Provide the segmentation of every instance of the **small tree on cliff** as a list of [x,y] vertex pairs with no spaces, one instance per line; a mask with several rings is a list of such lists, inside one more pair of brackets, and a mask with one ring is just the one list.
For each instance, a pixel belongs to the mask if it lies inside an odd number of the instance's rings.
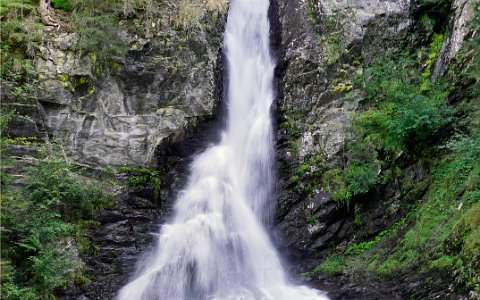
[[42,21],[45,25],[52,26],[59,28],[60,24],[51,17],[52,10],[51,1],[49,0],[39,0],[39,10],[41,17]]

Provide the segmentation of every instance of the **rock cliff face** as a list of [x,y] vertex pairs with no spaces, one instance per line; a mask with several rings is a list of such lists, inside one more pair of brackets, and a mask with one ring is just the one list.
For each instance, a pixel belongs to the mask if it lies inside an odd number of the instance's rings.
[[[207,16],[200,27],[190,32],[179,28],[175,29],[163,19],[158,19],[156,26],[160,29],[149,37],[141,37],[123,31],[124,46],[129,48],[125,57],[110,57],[108,61],[100,61],[95,52],[85,55],[74,49],[79,34],[46,29],[43,45],[39,47],[35,60],[35,68],[38,75],[38,89],[36,100],[25,114],[34,116],[31,126],[23,126],[27,130],[45,133],[64,144],[73,160],[91,167],[97,167],[145,164],[155,165],[155,152],[158,146],[172,134],[178,134],[187,127],[212,117],[219,106],[221,74],[220,67],[225,15]],[[18,106],[14,99],[7,99],[5,105]]]
[[[34,99],[27,104],[8,97],[8,86],[3,87],[3,107],[15,108],[18,114],[30,118],[16,118],[8,130],[11,136],[36,137],[39,142],[55,141],[62,145],[68,159],[91,170],[93,177],[101,176],[106,167],[118,170],[121,165],[133,166],[146,165],[161,174],[160,195],[156,195],[152,184],[136,188],[119,186],[116,192],[116,205],[101,212],[94,219],[100,223],[91,231],[96,250],[83,256],[91,283],[80,287],[70,286],[63,299],[112,299],[133,273],[136,261],[152,246],[159,226],[170,214],[172,203],[178,190],[182,187],[190,158],[214,139],[222,100],[222,49],[226,12],[206,12],[196,26],[185,28],[171,23],[170,16],[164,14],[157,19],[148,34],[141,36],[126,30],[121,32],[122,42],[128,49],[125,56],[117,55],[106,61],[99,58],[96,53],[80,53],[75,47],[78,37],[77,33],[60,29],[59,31],[47,27],[43,33],[44,42],[36,51],[34,64],[38,79],[38,89]],[[20,157],[33,155],[28,146],[17,153]]]
[[[278,216],[278,227],[284,234],[279,237],[280,244],[294,255],[312,254],[321,255],[321,250],[333,243],[338,243],[352,234],[352,222],[348,219],[349,213],[338,207],[328,194],[320,190],[311,195],[306,195],[294,188],[296,184],[292,178],[296,169],[303,164],[335,164],[342,160],[342,151],[347,138],[350,115],[358,109],[361,98],[347,99],[345,94],[353,89],[351,79],[361,68],[360,64],[364,60],[371,60],[387,50],[398,49],[412,38],[409,34],[415,24],[410,15],[410,5],[408,1],[278,1],[278,14],[281,26],[281,47],[278,70],[281,95],[278,102],[278,141],[281,178]],[[319,224],[308,224],[307,217],[311,213],[319,220]]]
[[[402,163],[403,176],[353,200],[347,208],[333,201],[330,193],[322,189],[320,182],[322,171],[345,164],[345,145],[350,137],[349,125],[351,116],[366,109],[360,93],[354,89],[352,82],[354,75],[363,72],[362,66],[371,62],[389,52],[398,52],[425,46],[433,32],[424,29],[418,18],[420,9],[419,1],[386,1],[366,0],[358,1],[274,0],[272,14],[279,22],[273,21],[273,32],[278,62],[277,72],[278,94],[277,154],[279,163],[278,204],[274,237],[279,248],[290,260],[296,274],[312,270],[321,258],[333,248],[344,249],[349,242],[367,240],[393,224],[406,213],[404,205],[422,197],[426,189],[402,190],[402,182],[412,182],[421,186],[429,175],[422,163],[407,160]],[[435,66],[434,76],[446,72],[449,65],[454,60],[468,33],[466,22],[472,18],[473,10],[466,1],[455,0],[449,13],[447,37]],[[348,287],[338,286],[331,292],[332,297],[359,299],[384,299],[403,298],[413,286],[419,286],[418,279],[407,278],[405,282],[418,280],[410,286],[399,284],[395,292],[373,286],[364,289],[353,282],[348,282]],[[361,214],[362,220],[354,219]]]

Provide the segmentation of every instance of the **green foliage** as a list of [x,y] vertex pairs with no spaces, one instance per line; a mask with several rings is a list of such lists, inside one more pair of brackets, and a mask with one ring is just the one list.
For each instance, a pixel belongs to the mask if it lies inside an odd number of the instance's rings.
[[106,62],[107,57],[125,54],[126,48],[121,33],[120,20],[118,16],[122,10],[121,2],[117,0],[98,1],[92,0],[72,0],[72,7],[71,22],[78,36],[76,46],[76,50],[82,53],[94,53],[101,62]]
[[31,59],[35,57],[35,49],[40,43],[42,38],[41,31],[43,26],[40,22],[36,7],[36,1],[1,1],[0,17],[2,18],[2,25],[0,28],[0,47],[1,53],[0,57],[1,65],[0,72],[3,83],[12,87],[11,97],[21,100],[26,100],[34,95],[36,87],[36,83]]
[[360,139],[350,141],[347,145],[349,162],[344,169],[336,168],[329,170],[325,173],[322,179],[324,187],[333,193],[333,199],[342,204],[347,204],[353,196],[366,193],[380,181],[380,174],[381,165],[378,159],[378,154],[372,143],[368,141]]
[[154,193],[157,198],[159,197],[161,180],[160,179],[160,172],[157,170],[149,168],[143,165],[137,166],[124,166],[120,167],[120,171],[127,174],[127,182],[128,186],[135,188],[145,186],[148,184],[153,184]]
[[361,253],[366,250],[370,249],[378,243],[379,243],[382,238],[392,236],[400,227],[404,225],[406,221],[410,218],[413,211],[412,211],[403,218],[397,222],[389,228],[382,231],[378,234],[371,240],[366,242],[353,243],[348,246],[345,251],[346,254],[357,254]]
[[30,202],[46,204],[48,209],[54,208],[56,211],[61,213],[62,220],[70,221],[79,220],[83,218],[90,218],[94,212],[113,203],[113,199],[108,195],[103,193],[103,187],[98,183],[94,181],[88,181],[73,172],[73,166],[66,164],[61,158],[49,158],[38,163],[33,169],[29,171],[29,176],[26,182],[26,188],[29,193]]
[[430,88],[427,92],[422,87],[422,80],[415,68],[415,61],[404,57],[397,62],[390,60],[376,64],[369,69],[362,78],[364,89],[366,93],[366,99],[372,103],[374,107],[360,114],[354,119],[354,123],[360,134],[364,134],[365,138],[372,141],[380,148],[397,153],[405,149],[407,142],[412,145],[424,142],[440,128],[449,122],[452,111],[446,104],[447,87],[440,79],[430,83]]
[[294,175],[290,177],[291,182],[295,185],[295,190],[305,196],[310,196],[320,187],[321,179],[322,174],[324,170],[324,158],[320,155],[316,155],[314,156],[308,155],[303,158],[303,162],[292,171]]
[[328,191],[332,192],[333,199],[339,203],[345,204],[349,202],[349,201],[353,195],[352,191],[348,187],[348,183],[345,174],[343,170],[339,168],[335,168],[329,170],[324,173],[322,179],[323,185]]
[[[417,209],[413,210],[390,228],[381,232],[373,240],[350,244],[344,252],[333,255],[316,268],[316,272],[324,272],[332,276],[339,272],[366,274],[365,271],[384,277],[399,276],[404,272],[421,269],[426,270],[434,269],[458,275],[458,280],[468,287],[473,288],[477,283],[476,279],[479,275],[477,266],[480,262],[480,191],[480,138],[480,135],[473,127],[469,135],[453,138],[446,146],[447,153],[432,170],[432,176],[430,186],[424,199],[418,203]],[[413,225],[407,227],[410,221]]]
[[78,243],[85,243],[86,235],[80,236],[79,231],[84,232],[85,222],[89,223],[94,212],[112,204],[114,200],[112,196],[104,192],[104,187],[98,182],[84,178],[78,174],[80,172],[74,166],[54,156],[48,156],[40,160],[27,170],[24,180],[24,190],[17,191],[13,190],[7,185],[2,185],[2,207],[1,216],[2,220],[1,237],[2,260],[11,262],[11,272],[14,276],[9,275],[2,279],[2,298],[9,299],[47,299],[53,297],[56,291],[65,287],[70,282],[83,277],[84,264],[78,255],[79,248]]
[[317,14],[315,7],[315,2],[311,0],[306,0],[305,3],[306,8],[307,12],[307,15],[312,25],[316,26],[319,22]]
[[51,3],[52,7],[56,9],[60,9],[66,11],[71,11],[73,7],[70,1],[68,0],[51,0]]
[[[11,175],[5,172],[6,167],[11,163],[11,159],[9,158],[8,153],[10,149],[9,144],[4,140],[6,140],[5,136],[5,132],[11,120],[15,117],[16,113],[15,109],[8,112],[0,114],[0,159],[1,163],[0,168],[0,184],[3,186],[10,183],[12,179]],[[5,195],[5,190],[1,192]]]
[[[441,272],[453,275],[457,286],[468,291],[478,289],[479,283],[480,247],[480,135],[478,124],[480,118],[478,89],[480,77],[479,49],[480,39],[478,33],[466,44],[458,63],[449,74],[449,83],[444,79],[431,80],[431,67],[436,59],[443,40],[443,35],[434,34],[428,50],[418,52],[421,62],[405,57],[395,60],[391,59],[375,64],[356,80],[357,86],[360,82],[370,109],[354,117],[352,132],[354,137],[346,147],[346,166],[326,172],[324,185],[339,194],[338,199],[344,199],[353,194],[353,188],[349,188],[348,169],[350,165],[366,165],[380,171],[377,184],[384,181],[390,171],[394,175],[399,155],[410,157],[414,155],[430,162],[432,166],[428,185],[424,182],[414,183],[406,181],[401,193],[417,195],[416,190],[426,190],[426,194],[416,202],[414,210],[389,229],[382,232],[372,239],[349,245],[346,250],[336,253],[315,269],[333,276],[339,272],[355,276],[369,274],[384,277],[395,277],[410,272]],[[449,122],[457,133],[443,146],[437,146],[435,156],[422,154],[421,149],[432,148],[432,136]],[[470,91],[459,102],[455,110],[445,103],[447,92],[455,88],[453,84]],[[480,4],[475,4],[477,14],[470,27],[480,29]],[[419,63],[425,67],[419,72]],[[454,113],[460,118],[451,118]]]
[[0,117],[0,135],[4,136],[3,135],[5,130],[7,129],[8,125],[10,122],[14,117],[16,113],[15,109],[12,110],[4,114],[1,114]]
[[307,217],[307,223],[311,225],[314,225],[316,223],[316,219],[314,215],[310,214]]
[[1,284],[2,295],[2,299],[9,300],[36,300],[40,298],[34,289],[29,287],[23,287],[18,285],[11,281],[9,281]]
[[0,15],[4,16],[10,13],[24,14],[25,13],[35,9],[38,1],[34,0],[10,0],[8,1],[1,1],[0,4]]
[[430,91],[431,87],[430,76],[431,78],[432,67],[437,59],[442,47],[444,40],[444,34],[438,34],[434,33],[427,53],[428,57],[424,63],[425,65],[424,71],[422,73],[422,82],[420,88],[423,91]]
[[331,15],[326,18],[322,24],[322,32],[320,36],[320,44],[325,46],[325,49],[328,63],[331,64],[338,60],[342,54],[346,50],[342,42],[344,31],[341,22],[342,19],[348,17],[343,13],[338,11],[335,15]]
[[[351,132],[354,138],[347,143],[346,151],[347,162],[344,167],[330,170],[325,173],[323,179],[323,186],[328,190],[332,191],[334,200],[347,205],[353,196],[367,193],[373,187],[387,179],[390,173],[388,168],[402,152],[409,150],[419,152],[433,135],[450,122],[453,111],[446,103],[447,85],[439,79],[432,81],[430,77],[430,66],[421,74],[417,71],[418,63],[404,55],[396,61],[388,59],[376,63],[355,79],[355,85],[364,91],[366,102],[370,104],[370,108],[352,118],[352,125]],[[444,37],[436,34],[433,38],[429,52],[427,65],[431,65],[441,46]]]
[[324,273],[328,275],[326,276],[332,276],[336,274],[337,272],[342,271],[344,264],[344,259],[342,256],[336,255],[332,255],[327,258],[327,259],[314,269],[313,273]]

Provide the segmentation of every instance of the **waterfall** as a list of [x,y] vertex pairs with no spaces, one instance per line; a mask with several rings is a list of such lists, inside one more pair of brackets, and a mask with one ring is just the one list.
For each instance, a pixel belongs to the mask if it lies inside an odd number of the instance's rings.
[[272,299],[276,300],[327,299],[320,292],[303,286],[294,286],[289,283],[276,252],[263,226],[271,215],[273,183],[274,149],[270,108],[274,97],[272,83],[275,64],[270,54],[268,10],[270,0],[231,0],[224,43],[229,72],[227,77],[228,95],[228,114],[227,125],[218,144],[210,147],[197,157],[192,164],[186,188],[179,194],[175,207],[175,215],[170,223],[162,226],[157,247],[150,257],[139,263],[138,271],[133,280],[121,289],[118,296],[119,300],[190,299]]

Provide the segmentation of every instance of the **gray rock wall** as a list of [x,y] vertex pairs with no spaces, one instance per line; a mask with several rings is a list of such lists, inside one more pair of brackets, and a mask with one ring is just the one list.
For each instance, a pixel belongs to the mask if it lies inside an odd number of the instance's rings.
[[[347,92],[354,92],[351,79],[356,72],[362,72],[361,63],[379,56],[390,49],[400,48],[408,36],[414,25],[410,12],[410,1],[381,1],[375,0],[353,1],[312,1],[278,0],[278,13],[281,29],[281,47],[278,71],[281,92],[278,101],[278,151],[280,175],[279,192],[279,208],[277,214],[277,241],[281,248],[291,255],[292,259],[322,256],[322,250],[347,238],[352,234],[352,224],[349,218],[351,214],[346,209],[338,207],[328,194],[319,188],[312,193],[304,194],[292,178],[300,165],[309,165],[307,172],[315,173],[315,165],[333,166],[341,161],[344,144],[348,137],[349,120],[352,113],[358,110],[361,97],[357,96],[346,98]],[[307,219],[310,214],[316,218],[315,224],[309,224]]]
[[[219,70],[223,40],[223,31],[226,15],[207,15],[198,28],[187,30],[167,24],[159,18],[157,26],[163,28],[146,39],[124,31],[124,43],[129,49],[125,57],[110,57],[108,61],[99,60],[96,53],[79,53],[74,46],[78,37],[76,33],[57,31],[47,27],[44,33],[44,43],[39,48],[34,62],[38,78],[38,90],[34,107],[27,111],[23,108],[18,110],[30,116],[39,115],[32,119],[30,136],[40,131],[65,145],[71,158],[77,162],[92,167],[146,164],[155,164],[155,150],[168,137],[213,116],[221,98],[218,88],[218,82],[221,77]],[[9,104],[14,107],[24,106],[15,99],[8,99]]]
[[[150,185],[134,188],[121,184],[116,187],[116,204],[97,214],[94,219],[99,223],[91,230],[92,249],[82,255],[90,282],[82,285],[71,284],[60,299],[114,299],[117,292],[133,274],[136,262],[154,245],[159,227],[171,214],[171,207],[178,191],[183,187],[191,156],[215,139],[222,103],[222,47],[226,14],[206,13],[195,28],[184,28],[171,24],[169,15],[163,15],[155,25],[159,29],[148,36],[140,37],[126,31],[122,33],[128,50],[125,56],[112,56],[105,62],[94,53],[79,53],[75,48],[77,33],[61,30],[57,31],[47,27],[43,33],[44,41],[37,51],[34,62],[35,70],[38,75],[38,89],[34,99],[27,101],[8,97],[8,86],[2,86],[2,107],[15,108],[20,117],[14,119],[9,129],[10,136],[36,137],[38,143],[55,141],[61,144],[67,158],[77,164],[87,166],[91,177],[100,178],[105,175],[100,171],[109,165],[118,170],[121,165],[147,165],[161,173],[160,196],[153,194],[154,187]],[[15,154],[26,159],[35,153],[26,145]]]
[[[428,169],[420,163],[406,160],[400,163],[403,174],[391,182],[381,185],[351,202],[348,207],[338,205],[327,191],[321,188],[321,172],[337,167],[342,167],[346,158],[345,143],[349,138],[350,119],[353,114],[369,108],[362,102],[362,94],[355,90],[352,80],[355,75],[363,72],[363,66],[389,52],[399,52],[427,47],[433,31],[423,29],[418,19],[419,1],[394,1],[360,0],[353,1],[313,0],[275,0],[277,22],[273,21],[278,60],[277,74],[278,90],[278,108],[277,149],[279,174],[277,215],[273,233],[276,244],[291,262],[292,270],[297,277],[301,272],[310,271],[333,249],[342,250],[351,242],[367,241],[399,220],[407,212],[401,207],[424,194]],[[446,40],[435,66],[434,76],[443,73],[456,58],[463,42],[471,34],[465,23],[473,16],[472,1],[455,0],[450,10]],[[388,299],[394,294],[375,285],[375,279],[366,279],[362,282],[372,282],[368,289],[358,285],[350,278],[334,288],[331,295],[340,299]],[[395,294],[403,295],[409,292],[408,284],[396,283]],[[401,185],[406,182],[415,183],[419,188],[415,190],[405,190]],[[418,283],[418,278],[413,275],[405,281]]]

